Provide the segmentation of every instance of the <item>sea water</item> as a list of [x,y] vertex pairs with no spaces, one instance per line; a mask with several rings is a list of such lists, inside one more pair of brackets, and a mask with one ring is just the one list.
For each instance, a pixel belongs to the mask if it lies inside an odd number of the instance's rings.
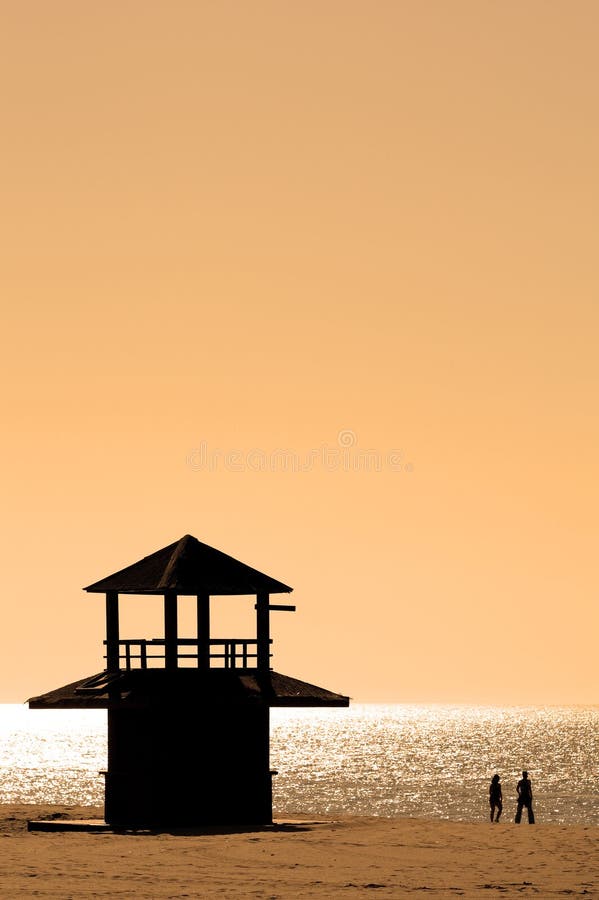
[[[426,817],[471,821],[488,818],[488,784],[495,771],[502,777],[505,821],[515,813],[515,786],[523,768],[528,770],[532,781],[537,822],[599,825],[599,707],[497,707],[399,704],[354,704],[348,709],[274,709],[271,715],[271,767],[279,772],[273,779],[274,812],[315,816],[360,815]],[[95,710],[28,710],[25,706],[0,705],[0,803],[46,803],[62,805],[100,805],[103,801],[103,779],[99,772],[106,768],[106,712]]]

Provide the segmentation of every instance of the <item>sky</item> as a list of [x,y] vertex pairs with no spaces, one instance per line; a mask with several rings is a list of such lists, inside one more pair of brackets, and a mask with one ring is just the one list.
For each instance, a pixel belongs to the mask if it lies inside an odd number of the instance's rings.
[[[101,670],[105,605],[80,589],[189,533],[292,586],[297,613],[272,613],[273,668],[363,701],[546,704],[597,703],[598,361],[599,58],[596,51],[599,6],[585,0],[309,0],[113,1],[0,0],[0,79],[2,90],[1,336],[3,624],[0,634],[0,702],[15,702]],[[152,598],[128,598],[122,603],[123,636],[161,636],[160,611]],[[251,602],[217,598],[214,628],[226,634],[252,630]],[[182,629],[192,613],[182,599]]]

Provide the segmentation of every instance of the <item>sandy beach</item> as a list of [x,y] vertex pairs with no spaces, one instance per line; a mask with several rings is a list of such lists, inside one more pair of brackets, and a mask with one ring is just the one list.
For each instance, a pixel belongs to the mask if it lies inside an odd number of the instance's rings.
[[586,826],[528,825],[515,826],[510,820],[498,825],[412,819],[355,818],[314,821],[280,818],[283,823],[269,830],[219,833],[102,834],[27,832],[27,819],[46,817],[101,817],[102,809],[56,807],[2,806],[0,810],[0,897],[5,898],[166,898],[263,898],[267,900],[375,896],[380,898],[419,895],[430,897],[477,897],[537,895],[542,898],[566,895],[599,896],[599,828]]

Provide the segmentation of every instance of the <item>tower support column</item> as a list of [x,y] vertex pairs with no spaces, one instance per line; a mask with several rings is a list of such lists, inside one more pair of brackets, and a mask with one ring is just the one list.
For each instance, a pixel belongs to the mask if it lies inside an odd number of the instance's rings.
[[177,604],[177,594],[173,591],[167,591],[164,596],[164,617],[165,649],[165,669],[176,669],[178,665],[178,627]]
[[269,671],[270,667],[270,621],[269,594],[266,592],[258,592],[256,605],[257,635],[257,667],[259,671]]
[[198,667],[203,670],[208,670],[210,666],[210,597],[208,593],[204,592],[197,595],[197,629],[198,651]]
[[106,665],[107,671],[112,672],[119,671],[120,666],[119,653],[119,617],[118,594],[116,591],[110,591],[106,593]]

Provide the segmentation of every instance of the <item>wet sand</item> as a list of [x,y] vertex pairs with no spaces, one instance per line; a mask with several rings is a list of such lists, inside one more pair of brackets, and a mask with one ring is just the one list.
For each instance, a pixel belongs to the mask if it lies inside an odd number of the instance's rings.
[[52,816],[81,818],[102,817],[102,809],[62,807],[0,806],[0,897],[14,899],[32,897],[65,900],[72,898],[213,898],[284,900],[339,897],[452,897],[537,896],[541,898],[581,895],[599,898],[599,827],[513,824],[510,820],[500,824],[352,817],[317,821],[282,819],[286,823],[269,830],[208,833],[112,834],[27,832],[27,820]]

